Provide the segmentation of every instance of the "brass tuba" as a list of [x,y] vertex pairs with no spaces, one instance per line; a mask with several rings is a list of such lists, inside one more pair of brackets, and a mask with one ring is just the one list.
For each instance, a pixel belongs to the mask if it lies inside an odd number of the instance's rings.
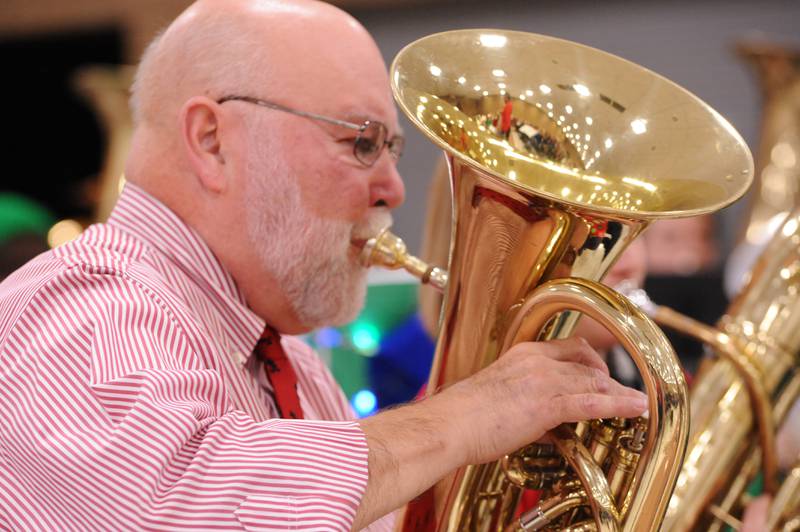
[[726,266],[726,289],[733,294],[741,285],[746,274],[783,218],[800,203],[800,46],[789,47],[758,41],[745,41],[737,45],[737,53],[750,64],[756,72],[763,99],[760,137],[756,160],[755,178],[741,237]]
[[[426,282],[446,289],[439,340],[428,388],[430,393],[479,371],[520,340],[568,336],[580,312],[587,314],[610,328],[634,357],[651,399],[648,419],[601,420],[560,427],[550,433],[553,444],[532,444],[498,462],[461,468],[432,487],[433,509],[426,513],[407,508],[404,529],[413,530],[434,524],[438,530],[658,530],[682,462],[688,431],[687,393],[683,375],[672,348],[652,321],[625,298],[597,282],[630,242],[654,219],[707,213],[729,204],[744,193],[752,179],[753,163],[747,147],[729,123],[697,98],[668,81],[632,63],[594,49],[555,38],[513,31],[465,30],[431,35],[407,46],[395,59],[390,73],[395,97],[410,120],[447,153],[454,206],[449,271],[433,268],[406,253],[403,243],[387,231],[367,242],[361,254],[365,264],[405,268]],[[517,518],[516,510],[524,488],[542,489],[541,505]]]
[[[737,51],[758,69],[765,102],[754,195],[743,241],[728,263],[738,270],[735,281],[742,277],[747,282],[716,327],[710,327],[650,302],[643,292],[622,290],[660,325],[680,331],[709,345],[717,357],[702,366],[690,396],[692,424],[686,458],[664,522],[665,529],[678,532],[699,529],[719,532],[726,526],[739,527],[738,517],[747,499],[746,488],[761,472],[765,491],[775,495],[767,529],[800,530],[800,462],[787,476],[782,486],[778,483],[775,428],[783,422],[790,407],[800,398],[800,207],[800,174],[796,160],[800,152],[800,51],[767,44],[741,43]],[[758,259],[753,268],[748,254]]]
[[744,226],[744,240],[753,245],[763,244],[762,235],[769,234],[769,222],[777,215],[784,216],[800,203],[800,153],[796,152],[800,144],[800,47],[791,48],[765,42],[746,41],[738,44],[737,53],[755,69],[763,98],[762,115],[753,197],[748,205],[749,211],[748,221]]
[[768,525],[773,530],[800,516],[800,462],[779,489],[775,448],[775,428],[781,424],[790,408],[800,397],[800,238],[800,207],[786,218],[749,274],[750,279],[715,328],[699,323],[668,308],[653,304],[642,291],[621,289],[659,324],[696,338],[710,346],[717,355],[713,361],[701,366],[690,396],[692,424],[686,458],[664,521],[664,529],[677,532],[693,530],[721,531],[727,525],[738,528],[741,524],[735,515],[740,513],[745,502],[744,492],[758,473],[762,471],[765,491],[775,496]]

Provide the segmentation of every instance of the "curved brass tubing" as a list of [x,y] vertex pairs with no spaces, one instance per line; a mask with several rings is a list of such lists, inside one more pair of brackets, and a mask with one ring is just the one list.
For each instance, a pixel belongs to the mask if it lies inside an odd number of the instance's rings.
[[[678,457],[682,457],[687,444],[688,432],[688,394],[683,372],[671,345],[657,326],[635,305],[613,290],[599,283],[577,278],[562,278],[543,283],[527,298],[514,317],[504,338],[501,353],[520,341],[538,338],[540,332],[554,315],[565,310],[576,310],[591,317],[609,329],[631,355],[642,375],[649,398],[649,439],[642,454],[642,462],[647,465],[636,473],[631,490],[633,496],[624,524],[624,530],[658,530],[682,462]],[[609,516],[620,513],[614,504],[614,498],[602,486],[609,486],[601,469],[602,483],[597,483],[599,490],[587,494],[597,523],[609,523]],[[586,466],[572,451],[564,455],[579,475],[594,476],[599,468],[592,460],[592,466]],[[565,430],[562,426],[553,436],[557,446],[572,449],[577,445],[573,438],[565,437]],[[665,486],[664,490],[653,490],[648,488],[655,485]],[[607,529],[599,526],[598,530],[614,530],[613,525],[609,524]],[[647,351],[642,351],[641,346],[649,346]]]
[[715,352],[732,364],[745,384],[753,407],[755,411],[761,449],[764,478],[764,490],[770,494],[775,494],[777,489],[777,460],[775,443],[776,431],[772,413],[773,409],[772,402],[763,384],[763,374],[758,361],[748,355],[737,343],[734,338],[715,328],[702,323],[666,307],[657,306],[652,318],[658,323],[694,337],[713,348]]
[[779,525],[784,522],[782,530],[786,531],[791,530],[800,530],[800,460],[797,465],[791,470],[785,479],[780,489],[775,495],[773,499],[767,525],[767,530],[776,530]]

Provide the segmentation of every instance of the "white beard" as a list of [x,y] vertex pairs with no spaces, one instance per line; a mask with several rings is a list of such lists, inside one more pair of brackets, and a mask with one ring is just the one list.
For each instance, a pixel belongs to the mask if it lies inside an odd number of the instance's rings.
[[248,236],[265,269],[271,273],[284,293],[298,320],[307,327],[314,328],[329,325],[342,325],[355,319],[363,306],[366,293],[366,269],[358,265],[350,243],[354,235],[375,234],[382,228],[391,224],[391,215],[383,209],[370,216],[368,222],[355,224],[341,220],[324,219],[309,211],[303,204],[298,180],[292,173],[280,150],[261,145],[258,168],[248,167],[246,215],[246,227]]

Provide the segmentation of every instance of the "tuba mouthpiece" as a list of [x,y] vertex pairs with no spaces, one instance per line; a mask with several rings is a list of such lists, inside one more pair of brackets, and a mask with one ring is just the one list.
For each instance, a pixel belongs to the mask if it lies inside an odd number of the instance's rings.
[[359,257],[362,265],[366,267],[378,266],[389,269],[403,269],[421,280],[421,284],[428,284],[440,290],[444,290],[448,276],[447,271],[438,267],[430,265],[418,258],[408,253],[406,244],[401,239],[385,228],[374,237],[370,238],[364,243]]

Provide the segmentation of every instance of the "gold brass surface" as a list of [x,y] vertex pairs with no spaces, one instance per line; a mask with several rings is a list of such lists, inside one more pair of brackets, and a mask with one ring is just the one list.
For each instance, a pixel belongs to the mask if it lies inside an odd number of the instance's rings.
[[94,110],[106,136],[106,145],[103,166],[98,176],[96,203],[93,221],[105,222],[116,202],[122,187],[124,169],[133,133],[133,122],[129,107],[130,91],[134,76],[134,68],[130,66],[91,65],[82,68],[77,72],[72,81],[73,87],[90,105]]
[[[619,58],[588,47],[540,35],[496,30],[465,30],[432,35],[409,45],[396,57],[390,73],[394,94],[402,110],[430,139],[445,150],[449,166],[454,207],[449,269],[436,278],[446,281],[441,330],[427,392],[431,393],[481,370],[517,341],[568,336],[581,311],[607,325],[633,354],[650,394],[649,419],[585,423],[553,430],[551,452],[534,443],[498,462],[461,468],[433,487],[437,530],[658,530],[682,460],[688,431],[685,382],[673,351],[659,329],[625,298],[597,283],[626,247],[654,219],[709,213],[741,197],[752,179],[753,162],[744,143],[728,122],[692,95],[663,78]],[[432,269],[406,252],[393,235],[383,234],[364,245],[363,263],[403,267],[423,278]],[[514,520],[522,484],[545,490],[541,506]],[[609,453],[601,452],[592,442],[612,437]],[[607,456],[605,463],[596,463],[592,454]]]
[[748,41],[737,44],[737,54],[752,66],[763,96],[762,114],[757,157],[756,177],[748,206],[749,214],[747,222],[744,226],[744,241],[758,246],[768,238],[771,221],[777,216],[786,214],[800,204],[800,47],[791,48],[766,42]]
[[[644,467],[623,479],[617,475],[617,481],[632,486],[630,500],[623,494],[610,492],[610,501],[619,522],[625,516],[625,530],[657,530],[669,499],[669,491],[678,473],[688,434],[687,392],[683,373],[670,344],[661,331],[640,309],[612,289],[591,281],[577,278],[564,278],[549,281],[540,286],[523,304],[517,312],[509,329],[515,333],[506,337],[500,351],[503,352],[518,342],[538,337],[538,333],[554,314],[566,308],[579,311],[591,317],[614,333],[626,350],[631,354],[641,373],[650,402],[648,419],[645,423],[650,437],[643,449],[639,449]],[[614,473],[632,462],[640,461],[620,442],[633,435],[617,438],[617,459],[611,461],[609,468]],[[551,435],[559,446],[563,437],[556,433]],[[598,465],[593,460],[603,479],[602,462]],[[622,529],[618,523],[616,528],[599,527],[600,530]],[[567,454],[562,453],[575,468]],[[614,503],[617,498],[622,504]]]
[[[596,49],[555,38],[520,32],[489,30],[464,30],[433,35],[416,41],[399,53],[392,66],[393,88],[400,106],[412,121],[447,152],[523,191],[535,191],[537,195],[560,203],[615,215],[630,213],[643,218],[695,215],[718,210],[743,195],[752,180],[753,163],[747,146],[732,126],[709,106],[671,82],[639,66]],[[508,98],[519,127],[506,137],[487,119],[499,116]]]
[[780,489],[773,499],[770,509],[767,525],[768,530],[782,530],[788,532],[790,529],[795,531],[800,530],[800,463],[789,472]]
[[[753,411],[759,439],[762,466],[764,473],[764,488],[767,493],[774,494],[776,490],[777,468],[777,458],[775,450],[775,423],[773,419],[773,405],[770,395],[762,382],[763,372],[759,361],[755,361],[746,352],[739,339],[664,306],[658,306],[648,300],[644,303],[650,306],[649,314],[659,325],[679,331],[696,339],[712,348],[715,354],[727,361],[735,370],[745,387],[750,399],[750,405]],[[642,299],[647,297],[642,290],[626,290],[626,287],[617,287],[638,305],[642,306]],[[705,401],[706,397],[695,397],[695,401]]]
[[[716,338],[726,340],[725,344],[711,343],[720,353],[730,349],[751,368],[744,373],[727,357],[722,356],[704,367],[697,377],[690,396],[692,423],[686,459],[664,521],[664,530],[723,530],[722,523],[711,515],[710,506],[733,515],[741,511],[743,492],[759,469],[764,468],[766,489],[775,492],[774,448],[763,450],[765,439],[757,429],[773,431],[782,422],[792,404],[800,395],[800,208],[788,216],[750,273],[750,280],[719,322]],[[748,372],[758,378],[762,391],[754,395],[748,388]],[[676,321],[670,325],[689,334],[703,338],[702,329],[680,328]],[[783,487],[777,500],[791,501]],[[775,445],[772,434],[765,445]]]

